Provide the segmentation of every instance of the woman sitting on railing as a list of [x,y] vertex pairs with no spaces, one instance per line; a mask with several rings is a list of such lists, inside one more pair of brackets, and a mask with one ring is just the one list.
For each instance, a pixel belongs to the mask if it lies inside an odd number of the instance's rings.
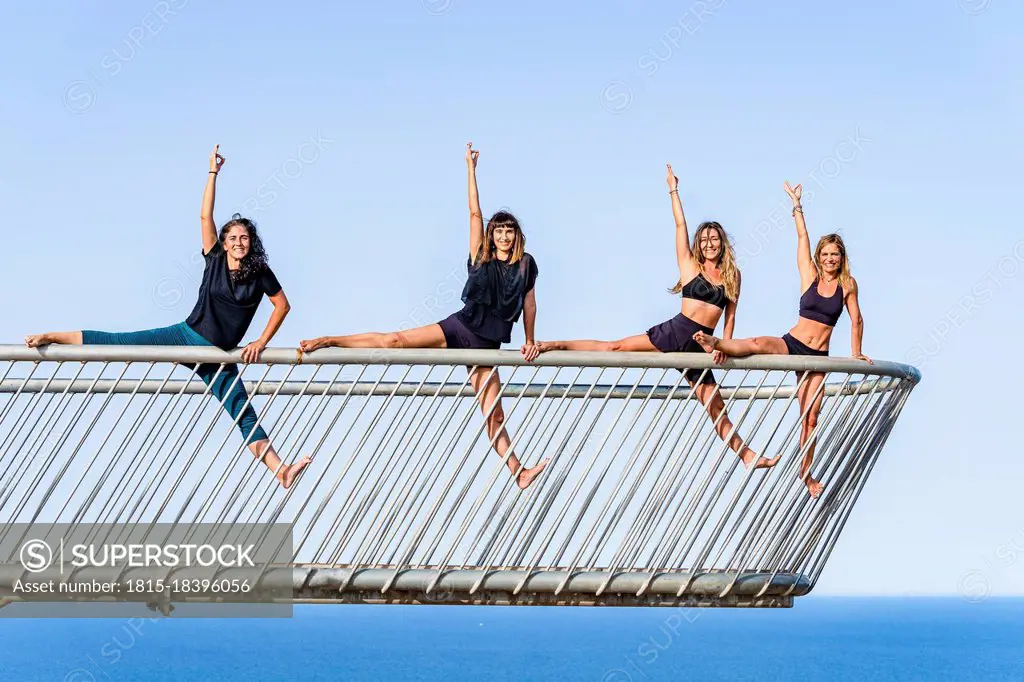
[[[853,357],[871,363],[870,359],[862,353],[863,320],[859,306],[857,281],[852,277],[844,242],[838,234],[829,234],[820,238],[812,258],[809,239],[801,204],[802,186],[792,188],[787,181],[784,186],[793,202],[793,212],[798,239],[797,263],[801,281],[801,295],[798,323],[782,338],[765,336],[743,339],[719,339],[703,331],[698,331],[693,337],[707,352],[715,354],[717,362],[722,356],[741,357],[757,354],[782,354],[828,357],[831,335],[845,305],[852,321],[852,341]],[[801,449],[805,446],[816,426],[823,398],[819,390],[826,374],[819,372],[809,372],[798,388],[798,398],[802,416]],[[800,470],[800,478],[804,481],[811,496],[817,500],[823,489],[823,485],[809,474],[816,446],[814,442],[808,445]]]
[[[636,352],[700,352],[700,347],[692,338],[699,329],[711,334],[724,313],[726,339],[732,336],[741,282],[740,272],[735,265],[732,247],[722,226],[716,222],[701,222],[690,245],[687,226],[678,191],[678,179],[668,164],[667,178],[676,228],[675,233],[676,252],[680,278],[670,292],[682,296],[681,312],[669,320],[651,328],[647,332],[614,341],[576,340],[542,342],[538,344],[541,352],[556,350]],[[773,467],[779,458],[759,457],[736,432],[729,436],[733,428],[712,371],[692,368],[685,371],[684,376],[712,419],[719,437],[727,441],[747,467],[768,468]]]
[[[262,335],[243,349],[242,360],[254,363],[278,330],[290,308],[281,286],[267,263],[267,257],[254,223],[236,214],[221,228],[219,236],[213,218],[216,178],[225,159],[218,152],[219,144],[210,155],[210,169],[203,197],[201,215],[202,238],[205,267],[197,304],[188,319],[173,326],[142,331],[113,333],[91,330],[47,333],[27,336],[25,342],[30,348],[48,344],[216,346],[224,350],[234,350],[245,334],[265,293],[273,303],[274,310]],[[194,370],[222,403],[225,410],[236,420],[250,451],[272,471],[286,490],[310,460],[304,457],[298,463],[287,465],[280,460],[251,406],[236,364],[203,363],[196,366],[182,362]]]
[[[535,260],[525,250],[525,238],[517,219],[507,211],[498,211],[489,220],[485,231],[480,206],[475,172],[479,153],[469,142],[467,150],[470,232],[469,255],[467,260],[468,276],[462,295],[465,308],[437,323],[397,332],[374,332],[340,336],[326,336],[300,342],[300,350],[305,353],[328,347],[359,348],[428,348],[499,349],[502,342],[510,342],[513,325],[524,311],[525,342],[520,351],[531,362],[539,354],[533,337],[537,309],[534,288],[538,270]],[[508,458],[506,463],[520,490],[528,487],[547,465],[548,458],[531,468],[523,468],[518,458],[510,452],[510,438],[504,426],[504,414],[499,396],[501,385],[497,370],[490,367],[476,367],[469,378],[487,418],[488,435],[499,456]]]

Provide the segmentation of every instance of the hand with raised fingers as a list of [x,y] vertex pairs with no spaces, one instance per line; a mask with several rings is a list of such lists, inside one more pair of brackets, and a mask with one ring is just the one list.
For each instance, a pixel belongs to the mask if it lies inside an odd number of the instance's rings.
[[784,184],[785,190],[792,200],[794,205],[799,205],[802,194],[802,185],[798,183],[795,187],[791,187],[787,180]]
[[226,159],[219,152],[219,144],[216,144],[210,156],[210,172],[215,174],[219,172]]
[[473,149],[472,142],[468,142],[466,146],[467,147],[466,154],[466,161],[470,168],[475,170],[479,154],[478,150]]
[[670,164],[666,164],[667,172],[667,183],[669,187],[670,193],[678,190],[678,178],[674,175],[673,170]]

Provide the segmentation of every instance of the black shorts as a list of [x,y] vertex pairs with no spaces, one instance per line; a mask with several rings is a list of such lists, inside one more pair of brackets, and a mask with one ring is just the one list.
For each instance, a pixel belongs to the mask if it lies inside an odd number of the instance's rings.
[[[653,326],[646,332],[654,346],[661,352],[678,352],[703,353],[704,349],[692,338],[697,331],[702,331],[706,334],[712,335],[714,330],[698,323],[680,313],[674,317],[660,324]],[[690,383],[713,384],[717,383],[711,370],[689,369],[683,374]]]
[[787,346],[788,354],[802,356],[811,356],[826,357],[830,354],[828,350],[816,350],[811,348],[788,333],[781,337]]
[[447,347],[457,349],[500,349],[501,342],[485,338],[473,331],[458,317],[458,312],[438,322],[444,334]]

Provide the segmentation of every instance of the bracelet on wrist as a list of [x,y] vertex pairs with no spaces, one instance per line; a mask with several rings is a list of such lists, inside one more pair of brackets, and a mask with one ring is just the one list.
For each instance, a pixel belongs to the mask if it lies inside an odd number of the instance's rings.
[[219,171],[209,171],[210,174],[218,175]]
[[803,213],[802,206],[798,205],[795,205],[792,210],[792,215],[793,213],[794,217],[797,212]]
[[678,194],[678,189],[674,189],[669,191],[669,194]]

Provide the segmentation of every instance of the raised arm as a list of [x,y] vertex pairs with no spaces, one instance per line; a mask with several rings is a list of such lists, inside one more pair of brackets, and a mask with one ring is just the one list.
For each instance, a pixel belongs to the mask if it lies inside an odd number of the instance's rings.
[[864,323],[862,313],[859,306],[858,287],[856,280],[851,277],[851,290],[846,292],[845,299],[846,306],[851,320],[851,354],[854,358],[866,361],[873,364],[872,360],[862,352],[862,345],[864,329]]
[[678,190],[678,178],[674,175],[671,165],[667,163],[667,182],[669,189],[675,226],[677,262],[680,272],[681,283],[686,283],[695,276],[693,259],[690,248],[689,236],[684,213]]
[[217,242],[217,231],[213,216],[215,200],[216,184],[216,178],[225,160],[219,153],[219,144],[214,147],[210,157],[210,168],[206,185],[204,189],[201,212],[201,218],[203,253],[208,253]]
[[787,181],[784,185],[785,190],[793,202],[793,214],[798,238],[797,253],[797,262],[801,280],[801,291],[805,290],[813,283],[817,276],[817,270],[814,264],[811,252],[810,242],[801,204],[802,186],[799,184],[792,188]]
[[484,236],[484,224],[479,199],[476,175],[476,168],[479,151],[472,149],[472,141],[467,144],[466,158],[468,169],[468,191],[470,222],[470,238],[469,242],[470,250],[470,256],[475,259],[483,243]]

